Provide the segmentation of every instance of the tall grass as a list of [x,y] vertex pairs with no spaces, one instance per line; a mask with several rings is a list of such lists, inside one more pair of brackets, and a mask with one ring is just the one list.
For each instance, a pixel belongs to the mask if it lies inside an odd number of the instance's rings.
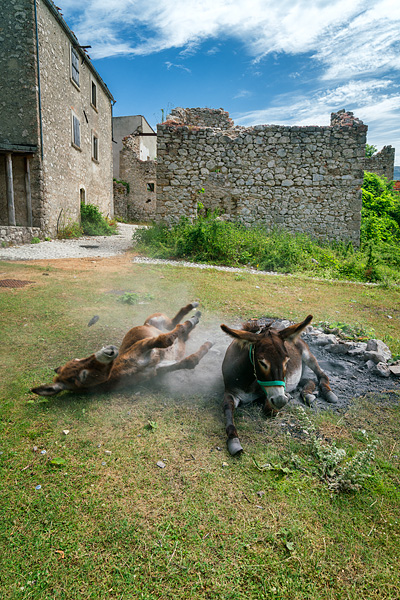
[[277,229],[270,231],[262,227],[246,227],[240,224],[222,221],[214,214],[204,217],[200,217],[192,223],[185,219],[169,228],[164,225],[155,225],[150,228],[137,230],[134,235],[138,249],[155,257],[166,258],[187,259],[199,262],[219,264],[230,266],[248,266],[262,270],[290,273],[298,272],[327,278],[344,279],[371,282],[400,282],[400,252],[397,246],[379,241],[376,245],[364,244],[358,250],[350,244],[338,243],[324,244],[318,243],[305,234],[293,234]]

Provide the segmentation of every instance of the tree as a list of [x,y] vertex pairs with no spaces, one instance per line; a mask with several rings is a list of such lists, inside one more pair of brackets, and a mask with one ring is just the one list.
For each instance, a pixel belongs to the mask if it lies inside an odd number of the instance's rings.
[[372,145],[367,143],[365,147],[365,157],[369,158],[373,156],[376,152],[377,151],[377,147],[374,145]]

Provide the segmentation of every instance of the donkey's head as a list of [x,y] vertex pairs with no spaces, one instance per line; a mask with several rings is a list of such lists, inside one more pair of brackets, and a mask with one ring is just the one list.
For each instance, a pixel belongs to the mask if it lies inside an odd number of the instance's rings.
[[114,361],[118,355],[118,351],[116,347],[111,345],[103,348],[99,351],[85,359],[74,359],[68,362],[63,366],[55,369],[56,375],[52,384],[39,386],[30,391],[42,396],[52,396],[64,390],[77,391],[77,392],[92,388],[107,381]]
[[281,330],[274,329],[269,326],[265,327],[258,333],[246,330],[233,330],[225,325],[221,325],[222,329],[239,343],[246,350],[255,378],[265,393],[266,399],[264,409],[269,412],[278,410],[285,406],[289,399],[285,391],[286,377],[287,372],[290,367],[290,356],[287,342],[295,342],[311,321],[313,315],[309,315],[303,322],[289,326]]

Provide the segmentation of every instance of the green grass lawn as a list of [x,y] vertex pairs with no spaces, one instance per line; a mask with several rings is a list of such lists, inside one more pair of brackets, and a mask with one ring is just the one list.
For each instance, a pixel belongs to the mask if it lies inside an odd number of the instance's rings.
[[[103,395],[62,394],[46,400],[29,393],[30,387],[51,381],[54,368],[75,356],[82,357],[109,343],[119,344],[126,330],[159,309],[172,315],[181,305],[199,298],[204,317],[198,328],[211,331],[220,323],[235,324],[246,317],[271,316],[301,319],[311,312],[315,320],[359,324],[387,342],[394,353],[400,353],[399,289],[320,281],[298,277],[252,275],[127,263],[105,270],[100,262],[90,268],[65,269],[3,262],[0,266],[1,278],[25,279],[35,283],[21,289],[0,288],[1,363],[0,442],[0,597],[6,599],[176,599],[283,599],[287,600],[396,599],[400,598],[400,479],[399,399],[394,392],[357,399],[344,414],[307,412],[323,442],[346,450],[348,458],[378,439],[377,454],[361,492],[335,493],[319,475],[319,465],[295,410],[289,408],[273,420],[265,420],[258,405],[239,410],[237,420],[245,452],[239,459],[230,457],[226,449],[220,392],[174,394],[153,389]],[[131,306],[117,301],[121,292],[134,292],[146,298],[146,303]],[[96,326],[86,325],[94,314],[101,316]]]

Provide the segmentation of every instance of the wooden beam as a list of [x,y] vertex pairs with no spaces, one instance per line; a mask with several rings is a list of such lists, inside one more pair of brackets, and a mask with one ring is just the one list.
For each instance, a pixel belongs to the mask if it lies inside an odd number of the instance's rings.
[[31,185],[30,172],[30,161],[29,157],[25,157],[25,185],[26,197],[27,215],[27,219],[28,227],[33,227],[32,208]]
[[8,211],[8,226],[16,226],[15,213],[14,194],[13,181],[12,158],[12,154],[7,152],[6,157],[6,188]]

